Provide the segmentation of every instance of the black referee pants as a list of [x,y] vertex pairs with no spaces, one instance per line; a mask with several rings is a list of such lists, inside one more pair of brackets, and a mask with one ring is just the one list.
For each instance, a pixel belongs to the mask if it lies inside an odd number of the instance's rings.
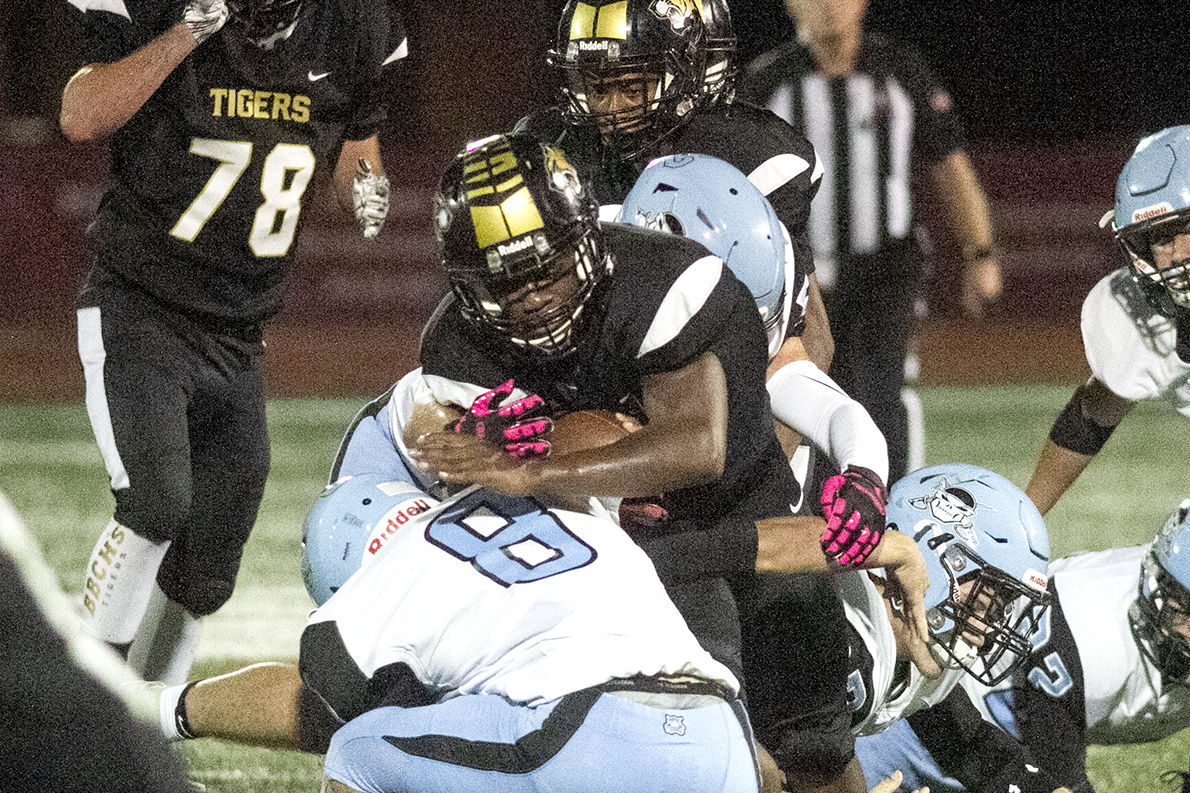
[[888,247],[876,254],[859,256],[840,262],[835,288],[823,296],[835,344],[835,351],[829,374],[848,394],[866,408],[887,440],[890,466],[889,487],[907,472],[909,439],[907,411],[901,395],[905,382],[904,372],[909,339],[914,323],[913,310],[922,271],[922,259],[913,242],[905,241]]

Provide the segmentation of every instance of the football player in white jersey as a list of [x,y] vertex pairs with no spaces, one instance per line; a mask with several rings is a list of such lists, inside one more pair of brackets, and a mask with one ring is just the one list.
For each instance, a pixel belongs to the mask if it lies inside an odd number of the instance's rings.
[[1130,264],[1106,276],[1094,286],[1083,303],[1081,323],[1084,345],[1092,376],[1085,385],[1079,387],[1053,425],[1026,491],[1044,516],[1073,483],[1138,400],[1155,399],[1166,401],[1182,415],[1190,416],[1190,126],[1171,127],[1141,140],[1118,177],[1114,210],[1106,215],[1100,225],[1110,225]]
[[[1053,604],[1030,637],[1032,650],[1028,661],[1011,678],[991,687],[967,679],[962,683],[985,718],[1022,741],[1045,771],[1077,793],[1093,791],[1085,766],[1085,746],[1139,743],[1159,740],[1190,726],[1190,565],[1190,500],[1183,501],[1150,544],[1080,554],[1056,560],[1051,566]],[[859,741],[856,747],[869,780],[879,778],[882,769],[903,769],[909,784],[927,784],[936,793],[968,790],[943,772],[930,750],[944,755],[946,747],[928,747],[909,722],[879,736]],[[1137,789],[1157,788],[1157,778],[1137,781]]]
[[[991,471],[967,464],[945,464],[919,470],[899,480],[891,490],[888,511],[889,535],[899,532],[913,537],[925,558],[931,581],[924,600],[932,639],[927,653],[915,652],[896,600],[889,597],[877,575],[846,571],[836,577],[847,610],[854,668],[849,681],[854,713],[852,728],[860,736],[883,732],[907,720],[925,730],[948,735],[954,750],[948,761],[953,773],[967,780],[973,791],[1050,791],[1057,788],[1046,772],[1035,767],[1019,745],[982,720],[959,683],[967,679],[995,683],[1008,678],[1029,654],[1028,640],[1047,604],[1048,537],[1040,515],[1019,488]],[[881,778],[870,773],[863,755],[859,758],[870,783]]]
[[[440,502],[403,481],[363,474],[330,486],[307,520],[306,581],[317,600],[330,596],[311,617],[302,637],[299,666],[258,665],[218,678],[167,689],[162,694],[163,727],[181,737],[214,737],[325,752],[328,790],[373,793],[455,790],[516,791],[756,791],[759,787],[749,725],[738,700],[737,679],[700,647],[671,603],[646,556],[614,523],[583,514],[547,509],[531,498],[503,496],[472,487]],[[367,549],[370,561],[338,588],[340,571],[322,564]]]

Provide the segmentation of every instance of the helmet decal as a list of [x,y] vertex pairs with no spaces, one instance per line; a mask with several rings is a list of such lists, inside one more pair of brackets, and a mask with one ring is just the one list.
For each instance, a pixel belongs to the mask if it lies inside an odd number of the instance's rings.
[[[491,153],[475,155],[464,167],[465,195],[471,205],[471,218],[474,226],[477,244],[482,250],[515,237],[521,237],[544,226],[539,209],[524,182],[516,157],[509,147],[497,146]],[[517,250],[529,247],[530,241]],[[501,251],[502,255],[513,251]]]
[[1167,200],[1154,205],[1138,208],[1133,211],[1130,223],[1136,223],[1152,219],[1167,213],[1174,211],[1174,207]]
[[691,20],[694,15],[701,16],[699,10],[695,6],[693,0],[654,0],[649,9],[660,19],[666,20],[675,33],[682,34],[691,24]]
[[[623,40],[627,39],[627,12],[628,0],[622,0],[600,7],[581,2],[577,4],[572,19],[570,29],[570,41],[577,41],[586,39]],[[603,48],[607,47],[608,42],[604,41]],[[584,49],[588,49],[592,46],[585,46]]]
[[582,197],[583,193],[583,186],[576,169],[569,161],[563,151],[557,147],[546,145],[543,149],[545,156],[545,166],[551,188],[565,195]]
[[964,539],[974,545],[979,544],[973,529],[973,517],[978,506],[974,497],[968,490],[958,486],[951,486],[946,477],[942,477],[935,486],[934,491],[928,495],[910,499],[908,504],[920,510],[928,510],[934,519],[960,534]]

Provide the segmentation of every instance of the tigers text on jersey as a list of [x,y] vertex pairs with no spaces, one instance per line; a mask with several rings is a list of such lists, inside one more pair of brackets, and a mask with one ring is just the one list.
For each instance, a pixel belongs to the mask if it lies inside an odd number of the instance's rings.
[[597,408],[618,411],[641,417],[642,380],[648,376],[680,370],[708,351],[716,356],[725,374],[728,404],[726,469],[719,480],[665,494],[671,516],[705,524],[743,506],[749,516],[787,514],[796,486],[775,436],[764,379],[768,359],[766,337],[751,294],[716,257],[692,240],[630,226],[603,224],[604,237],[615,267],[587,304],[575,351],[558,360],[538,360],[473,329],[449,299],[439,308],[423,335],[421,353],[423,373],[437,402],[468,408],[476,396],[512,378],[522,391],[541,395],[553,413]]
[[1081,326],[1087,360],[1095,377],[1116,394],[1129,400],[1162,399],[1183,415],[1190,416],[1190,364],[1180,359],[1176,350],[1176,328],[1174,320],[1162,315],[1147,302],[1126,266],[1102,278],[1091,290],[1083,302]]
[[793,267],[786,266],[791,282],[786,290],[793,296],[785,322],[789,335],[801,335],[804,323],[806,276],[815,269],[806,234],[811,204],[822,174],[814,149],[805,138],[771,112],[742,101],[695,110],[690,119],[643,156],[626,161],[616,159],[605,150],[596,132],[566,123],[563,112],[555,107],[533,114],[518,123],[518,130],[528,131],[545,140],[555,141],[590,181],[601,206],[601,218],[613,218],[645,166],[654,158],[677,153],[705,154],[724,160],[745,174],[768,199],[792,240]]
[[963,669],[944,668],[943,674],[937,679],[926,678],[910,663],[903,666],[906,671],[898,680],[897,673],[898,663],[896,645],[883,597],[866,573],[855,571],[837,574],[834,578],[844,605],[849,625],[859,642],[852,641],[851,654],[852,671],[848,678],[849,698],[854,712],[852,728],[856,735],[871,735],[885,730],[893,722],[941,702],[967,675]]
[[910,185],[912,169],[921,163],[934,162],[966,145],[949,95],[940,87],[916,50],[894,43],[876,31],[863,30],[854,73],[829,79],[817,71],[809,48],[795,40],[764,55],[750,65],[739,95],[764,105],[809,138],[825,172],[810,213],[809,237],[824,289],[832,287],[838,262],[857,254],[874,253],[890,243],[910,237],[913,215]]
[[[376,555],[311,617],[310,624],[333,621],[354,663],[368,676],[390,664],[405,663],[422,684],[446,698],[462,694],[495,694],[520,704],[537,705],[609,680],[644,675],[690,675],[721,683],[734,693],[739,689],[735,677],[703,651],[668,598],[646,555],[612,522],[574,513],[543,510],[534,499],[501,496],[472,487],[404,522]],[[409,499],[433,504],[430,498],[412,493]]]
[[[203,316],[235,323],[260,322],[279,310],[285,270],[300,223],[303,202],[316,186],[328,183],[343,140],[363,140],[376,134],[384,115],[381,73],[385,64],[403,57],[407,46],[399,19],[387,1],[328,0],[308,4],[291,36],[268,50],[255,46],[232,21],[187,56],[112,140],[113,178],[92,231],[100,270],[114,272],[164,303]],[[70,0],[84,12],[88,63],[112,63],[145,46],[180,20],[180,5],[149,0]]]

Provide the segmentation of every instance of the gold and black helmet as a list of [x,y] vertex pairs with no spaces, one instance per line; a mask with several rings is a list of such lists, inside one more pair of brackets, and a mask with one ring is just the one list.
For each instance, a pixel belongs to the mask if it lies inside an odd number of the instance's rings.
[[230,13],[230,22],[242,28],[245,35],[260,46],[267,46],[277,39],[285,38],[297,22],[304,6],[304,0],[227,0],[227,6]]
[[560,356],[572,351],[583,319],[583,309],[610,268],[598,222],[598,206],[589,187],[560,148],[543,143],[529,134],[498,135],[468,144],[448,166],[435,199],[435,226],[440,258],[465,318],[487,335],[508,343],[523,353],[538,356]]
[[563,110],[572,122],[597,128],[607,144],[622,157],[637,155],[683,123],[694,108],[708,95],[704,89],[707,32],[702,13],[702,0],[569,0],[561,14],[555,46],[550,52],[548,62],[563,73]]

